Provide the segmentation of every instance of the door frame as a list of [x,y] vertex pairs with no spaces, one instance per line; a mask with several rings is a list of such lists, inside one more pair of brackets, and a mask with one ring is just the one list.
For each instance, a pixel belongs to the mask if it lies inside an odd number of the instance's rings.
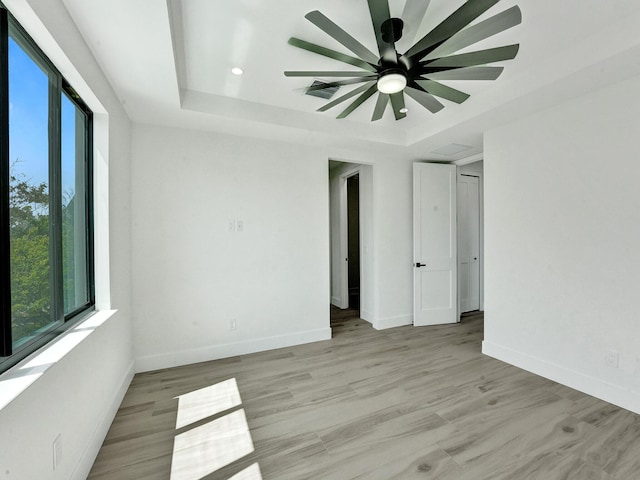
[[[461,177],[472,177],[477,178],[478,182],[478,257],[478,273],[479,277],[478,282],[478,307],[479,311],[483,311],[483,270],[484,266],[483,245],[483,223],[482,200],[482,174],[478,172],[465,170],[457,168],[457,183],[459,184]],[[460,289],[460,284],[462,277],[458,271],[458,316],[462,316],[461,306]],[[458,204],[458,223],[460,226],[460,204]],[[460,256],[458,251],[458,268],[460,265],[459,260]],[[460,248],[460,242],[458,242],[458,249]],[[460,229],[457,231],[459,236]]]
[[348,272],[344,260],[347,251],[346,220],[346,179],[359,172],[359,188],[360,272],[360,318],[375,326],[378,318],[377,279],[377,243],[374,235],[377,221],[375,213],[376,179],[377,172],[374,163],[365,161],[356,161],[330,157],[329,161],[338,162],[342,165],[329,169],[329,187],[330,257],[331,261],[330,276],[330,303],[341,309],[348,300],[342,292],[348,289]]
[[[479,287],[479,307],[480,311],[484,311],[484,271],[485,267],[484,254],[484,185],[483,178],[484,172],[479,172],[466,168],[470,164],[482,161],[484,160],[483,155],[477,155],[468,158],[453,162],[457,167],[457,176],[462,174],[476,176],[479,180],[479,233],[480,237],[479,246],[480,254],[479,263],[480,276]],[[460,299],[458,294],[458,317],[461,315]]]
[[[341,264],[340,272],[341,282],[341,295],[342,305],[339,307],[345,309],[349,307],[348,257],[348,209],[347,186],[347,180],[352,177],[361,173],[361,165],[357,165],[353,168],[348,170],[339,175],[340,189],[339,205],[340,225],[340,244],[339,249],[341,257],[345,259]],[[360,261],[362,261],[362,253],[360,248]],[[360,203],[357,208],[360,210]],[[362,272],[358,273],[361,277]]]

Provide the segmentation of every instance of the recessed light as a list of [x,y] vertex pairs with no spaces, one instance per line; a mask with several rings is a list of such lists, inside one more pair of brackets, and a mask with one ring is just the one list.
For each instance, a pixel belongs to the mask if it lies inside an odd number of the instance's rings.
[[408,112],[408,108],[404,107],[400,109],[399,108],[399,113],[407,114],[406,113]]
[[242,69],[238,67],[233,67],[231,70],[231,72],[235,75],[239,76],[243,74],[244,73],[243,69]]

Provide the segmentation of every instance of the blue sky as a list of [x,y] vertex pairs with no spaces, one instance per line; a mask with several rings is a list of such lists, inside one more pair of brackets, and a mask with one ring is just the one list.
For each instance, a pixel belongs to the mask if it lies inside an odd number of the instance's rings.
[[[12,163],[18,158],[19,163],[14,167],[16,171],[23,173],[33,184],[48,183],[48,77],[44,72],[20,47],[11,37],[9,43],[9,95],[10,107],[9,118],[10,140],[10,159]],[[63,192],[74,191],[74,160],[75,106],[63,95],[62,113],[63,137],[62,141],[63,169]]]

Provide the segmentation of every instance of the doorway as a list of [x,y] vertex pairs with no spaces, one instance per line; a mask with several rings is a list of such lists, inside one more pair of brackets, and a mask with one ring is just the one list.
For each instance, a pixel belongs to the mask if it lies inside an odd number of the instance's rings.
[[331,265],[331,304],[339,309],[355,308],[362,320],[375,324],[376,315],[374,269],[375,242],[373,237],[374,227],[373,203],[374,191],[374,169],[372,164],[360,164],[330,159],[329,166],[330,247]]
[[348,308],[359,312],[360,302],[360,249],[359,206],[360,202],[359,197],[359,173],[347,178],[347,247],[348,253],[347,257],[348,271]]
[[459,308],[460,314],[475,311],[482,310],[482,208],[481,185],[481,172],[460,171],[458,175],[457,187],[458,221],[458,276]]

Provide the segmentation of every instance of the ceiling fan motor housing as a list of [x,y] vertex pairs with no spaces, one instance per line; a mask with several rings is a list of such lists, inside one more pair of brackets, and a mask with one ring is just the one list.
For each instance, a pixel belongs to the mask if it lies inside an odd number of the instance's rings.
[[381,24],[381,36],[383,41],[389,44],[393,44],[399,40],[402,36],[404,24],[403,20],[399,18],[389,18]]

